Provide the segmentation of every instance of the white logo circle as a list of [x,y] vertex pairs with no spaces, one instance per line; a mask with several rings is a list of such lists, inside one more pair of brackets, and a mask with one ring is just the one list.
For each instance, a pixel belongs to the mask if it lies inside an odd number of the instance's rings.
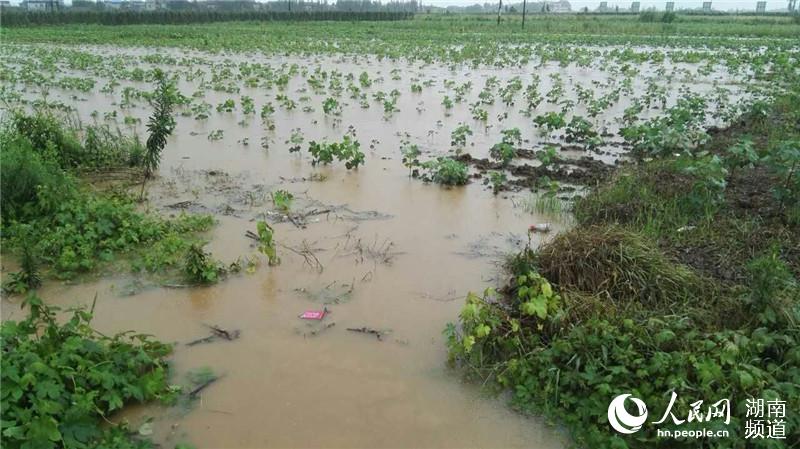
[[[623,394],[614,398],[611,402],[608,408],[608,419],[611,426],[618,432],[625,434],[632,434],[640,430],[647,418],[648,413],[645,403],[641,400],[632,396],[631,394]],[[628,397],[636,406],[638,410],[638,415],[633,415],[627,412],[624,405]]]

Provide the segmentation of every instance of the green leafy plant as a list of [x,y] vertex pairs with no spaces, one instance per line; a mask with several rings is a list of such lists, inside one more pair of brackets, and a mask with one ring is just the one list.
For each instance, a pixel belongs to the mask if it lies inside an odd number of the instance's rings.
[[593,143],[594,139],[598,137],[597,133],[594,129],[592,123],[580,116],[574,116],[567,126],[566,131],[566,142]]
[[781,182],[773,187],[773,192],[780,202],[782,208],[789,204],[797,204],[800,200],[800,140],[789,140],[780,144],[780,145],[769,158],[770,164],[776,172],[781,178]]
[[322,107],[325,114],[336,115],[340,115],[342,111],[342,108],[339,102],[334,98],[329,97],[324,100]]
[[167,384],[167,365],[164,359],[171,351],[171,347],[153,340],[150,336],[128,332],[109,337],[95,331],[90,325],[93,310],[72,310],[72,317],[62,324],[56,318],[58,307],[48,305],[32,294],[24,301],[30,310],[28,318],[21,321],[3,321],[0,336],[3,355],[1,360],[3,441],[6,447],[78,449],[89,447],[132,448],[141,446],[128,437],[123,427],[105,425],[111,415],[127,404],[156,400],[171,401],[177,390]]
[[462,148],[466,145],[467,137],[473,135],[473,133],[469,126],[465,124],[461,124],[452,131],[451,136],[451,146],[456,147]]
[[405,167],[409,169],[409,176],[413,175],[414,171],[420,164],[419,157],[421,154],[418,145],[407,142],[403,142],[401,147],[402,161]]
[[242,107],[242,113],[246,115],[250,115],[255,113],[255,104],[253,98],[246,96],[242,96],[240,100]]
[[259,252],[260,252],[268,257],[269,266],[280,265],[280,258],[278,257],[274,238],[274,230],[270,225],[263,221],[257,222],[258,248]]
[[469,179],[467,166],[463,163],[447,157],[440,157],[434,160],[426,161],[420,165],[428,171],[422,179],[444,185],[462,185],[467,184]]
[[334,161],[334,157],[340,161],[345,161],[345,165],[347,169],[352,169],[364,164],[365,157],[364,153],[360,151],[360,143],[349,135],[345,135],[342,141],[331,143],[310,141],[309,150],[312,156],[312,164],[315,165],[319,163],[328,164]]
[[145,181],[152,176],[159,166],[162,152],[166,144],[167,137],[171,135],[176,125],[172,112],[175,94],[174,87],[163,72],[157,70],[153,73],[156,80],[156,89],[152,102],[153,112],[148,121],[147,128],[149,134],[146,143],[146,150],[144,156],[144,175],[140,197],[143,197]]
[[217,105],[216,110],[219,112],[227,112],[229,113],[234,111],[235,109],[235,101],[232,99],[226,99],[224,102]]
[[565,113],[563,112],[555,113],[557,112],[548,112],[534,118],[533,122],[542,129],[542,132],[552,132],[559,129],[564,128],[567,124],[565,120]]
[[274,205],[277,209],[281,211],[286,212],[290,211],[292,202],[294,197],[291,193],[285,190],[278,190],[271,193],[271,197]]
[[215,129],[217,130],[213,130],[208,134],[207,139],[210,141],[215,141],[222,140],[224,137],[224,130],[220,129]]
[[21,294],[37,288],[41,285],[41,278],[38,265],[37,255],[35,254],[36,248],[35,242],[33,239],[34,234],[29,225],[22,225],[21,239],[22,243],[22,247],[20,257],[20,270],[14,273],[10,273],[7,282],[4,282],[2,287],[5,292]]
[[694,180],[689,197],[691,208],[708,216],[722,202],[727,183],[726,179],[728,172],[723,163],[722,159],[715,155],[699,154],[695,156],[684,156],[678,159],[673,163],[680,172],[691,176]]
[[494,145],[490,150],[490,156],[494,159],[502,163],[504,166],[509,164],[517,155],[516,150],[513,145],[509,143],[502,142]]
[[220,275],[224,270],[219,262],[215,261],[210,253],[204,251],[202,244],[192,244],[188,249],[185,256],[184,271],[186,278],[193,283],[204,284],[211,284],[216,283],[219,279]]
[[542,167],[546,168],[550,166],[554,163],[558,161],[557,147],[551,145],[547,145],[544,150],[537,152],[537,158],[540,162]]
[[508,180],[506,175],[504,172],[496,171],[489,172],[487,181],[491,185],[494,196],[498,194]]
[[733,175],[737,169],[748,167],[752,168],[759,160],[759,156],[754,147],[752,140],[744,139],[731,146],[726,149],[725,159],[725,163]]

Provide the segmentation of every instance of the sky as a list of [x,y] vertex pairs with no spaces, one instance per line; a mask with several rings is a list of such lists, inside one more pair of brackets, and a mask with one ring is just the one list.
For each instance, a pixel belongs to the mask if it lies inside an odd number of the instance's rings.
[[[743,9],[755,9],[757,0],[712,0],[712,8],[720,10]],[[438,6],[461,5],[468,5],[478,3],[482,3],[487,0],[476,1],[472,0],[423,0],[423,4],[430,4]],[[599,4],[601,0],[569,0],[573,10],[577,10],[584,7],[589,7],[590,10],[596,8]],[[676,9],[687,8],[700,8],[704,0],[674,0]],[[667,0],[640,0],[642,10],[653,6],[659,9],[663,9]],[[767,0],[767,9],[785,8],[788,3],[788,0]],[[610,7],[618,6],[628,8],[633,0],[607,0]],[[504,3],[516,3],[522,0],[504,0]],[[496,3],[498,0],[489,0],[490,3]]]
[[[747,10],[755,10],[755,5],[757,0],[712,0],[712,5],[713,9],[722,10],[734,10],[738,9]],[[482,4],[487,2],[496,4],[497,0],[421,0],[424,5],[447,6],[456,5],[461,6],[470,5],[478,3]],[[576,11],[584,7],[588,7],[591,10],[595,9],[599,4],[601,0],[569,0],[573,10]],[[687,8],[700,8],[704,0],[674,0],[676,9]],[[663,9],[667,0],[640,0],[642,10],[653,6],[659,9]],[[767,10],[785,8],[788,3],[788,0],[767,0]],[[609,7],[619,6],[622,8],[628,8],[633,0],[607,0]],[[520,2],[523,0],[504,0],[504,3],[515,3]],[[11,4],[19,4],[20,0],[12,0]],[[72,0],[67,0],[65,3],[69,4]],[[329,0],[330,3],[336,0]],[[389,0],[381,0],[385,2]]]

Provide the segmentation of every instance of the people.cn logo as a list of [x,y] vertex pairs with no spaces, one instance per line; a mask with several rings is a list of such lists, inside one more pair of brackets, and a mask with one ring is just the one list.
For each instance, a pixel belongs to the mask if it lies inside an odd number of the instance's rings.
[[[632,434],[640,430],[647,418],[648,414],[646,404],[641,400],[634,397],[630,394],[623,394],[614,398],[611,402],[608,408],[608,419],[611,426],[618,432],[625,434]],[[625,401],[629,398],[639,410],[637,414],[630,414],[625,407]]]

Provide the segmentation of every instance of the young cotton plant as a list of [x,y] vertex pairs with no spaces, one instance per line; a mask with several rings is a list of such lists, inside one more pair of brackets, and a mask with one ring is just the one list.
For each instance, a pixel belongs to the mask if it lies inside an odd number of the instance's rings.
[[347,134],[341,142],[337,142],[331,143],[310,141],[309,150],[312,156],[312,165],[333,163],[334,158],[340,161],[345,161],[345,165],[347,169],[352,169],[364,164],[365,158],[365,154],[360,151],[360,143]]
[[501,142],[493,146],[490,150],[490,156],[504,165],[508,165],[517,155],[515,145],[521,144],[522,140],[520,130],[517,128],[514,128],[501,131],[502,137]]
[[773,168],[781,178],[781,182],[773,188],[773,192],[783,208],[787,205],[794,205],[795,208],[800,201],[800,140],[795,139],[783,143],[780,146],[769,159]]

